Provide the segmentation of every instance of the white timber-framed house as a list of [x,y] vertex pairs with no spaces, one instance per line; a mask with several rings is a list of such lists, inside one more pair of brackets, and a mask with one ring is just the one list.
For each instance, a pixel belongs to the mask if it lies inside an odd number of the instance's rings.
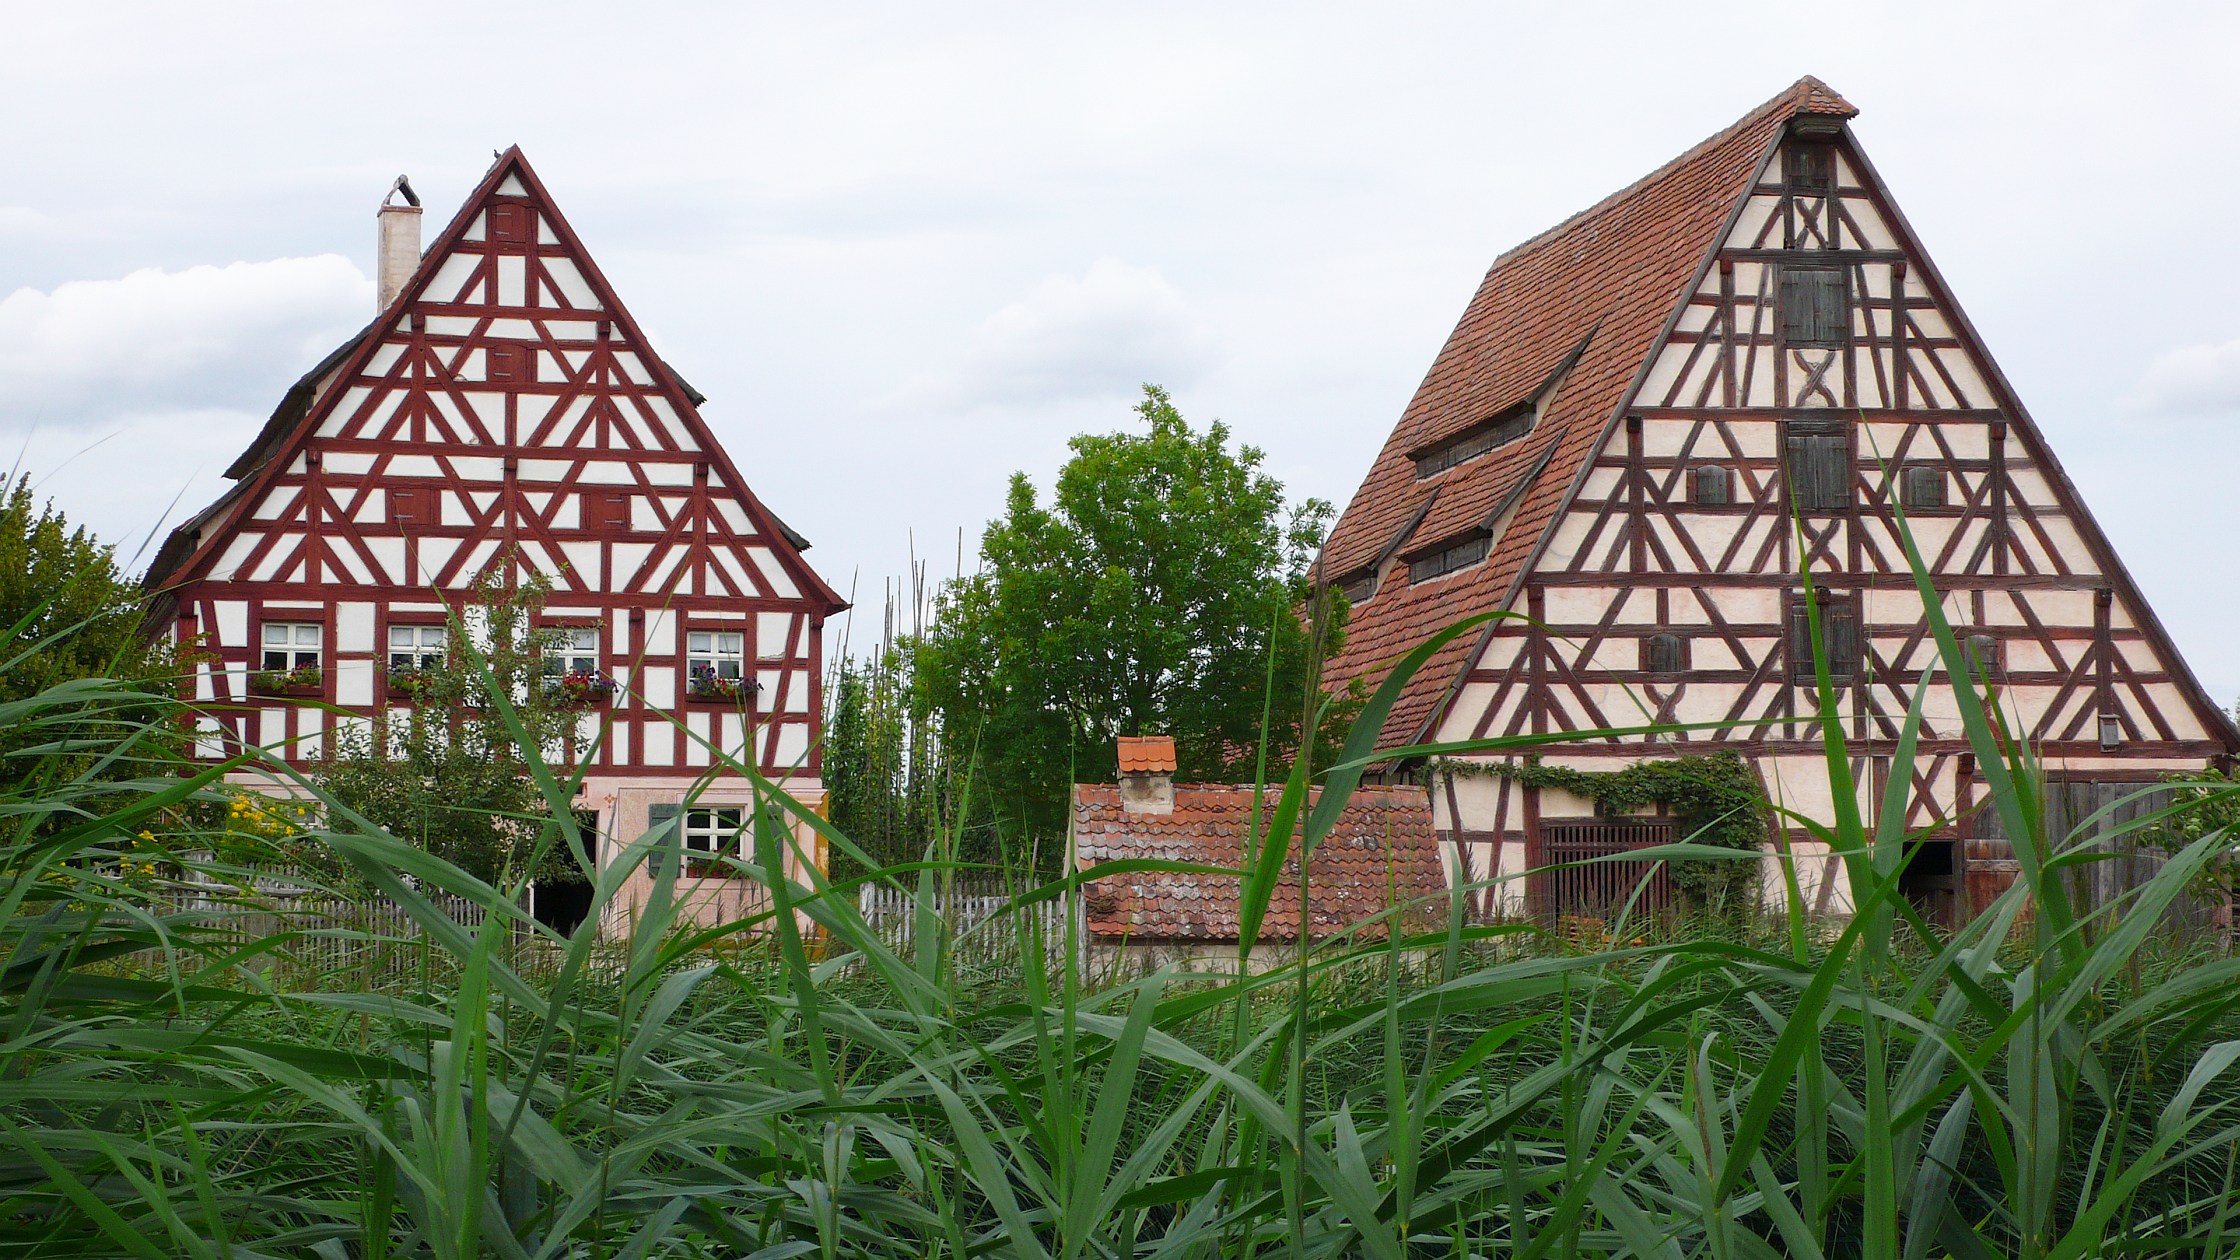
[[[339,727],[402,719],[411,697],[395,683],[419,661],[449,651],[447,620],[480,580],[540,574],[552,588],[541,616],[566,634],[567,672],[612,681],[612,693],[583,708],[568,754],[586,769],[579,811],[597,817],[602,864],[656,823],[677,817],[694,782],[709,779],[678,827],[685,849],[713,854],[732,848],[752,793],[743,775],[709,773],[715,750],[753,765],[808,805],[820,804],[822,627],[845,603],[802,559],[808,544],[766,508],[699,413],[704,399],[657,355],[518,148],[505,151],[423,253],[418,202],[403,179],[378,211],[378,316],[289,389],[256,441],[226,471],[234,487],[171,534],[145,578],[157,626],[215,656],[194,674],[199,756],[218,759],[253,745],[308,771],[328,753]],[[680,893],[704,915],[742,911],[749,893],[688,853]],[[813,832],[803,846],[821,863]]]

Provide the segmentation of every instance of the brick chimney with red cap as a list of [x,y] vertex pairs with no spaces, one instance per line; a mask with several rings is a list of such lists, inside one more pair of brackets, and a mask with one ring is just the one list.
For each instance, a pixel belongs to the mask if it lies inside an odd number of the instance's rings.
[[1177,765],[1174,743],[1171,736],[1154,735],[1118,738],[1119,787],[1123,811],[1133,814],[1172,814],[1175,803],[1173,776]]

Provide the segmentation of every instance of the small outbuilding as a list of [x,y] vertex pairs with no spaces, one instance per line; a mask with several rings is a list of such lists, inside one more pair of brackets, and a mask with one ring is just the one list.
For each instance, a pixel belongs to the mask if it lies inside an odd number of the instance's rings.
[[[1174,783],[1175,753],[1171,736],[1120,738],[1118,783],[1075,786],[1070,853],[1074,869],[1091,874],[1098,866],[1133,859],[1163,860],[1243,870],[1275,812],[1281,789],[1234,785]],[[1358,939],[1384,939],[1394,919],[1384,913],[1397,905],[1404,932],[1431,929],[1444,920],[1445,876],[1427,792],[1414,786],[1358,787],[1307,864],[1308,939],[1325,940],[1350,932]],[[1083,942],[1092,958],[1126,951],[1136,961],[1160,962],[1233,953],[1238,943],[1241,882],[1238,876],[1162,871],[1128,871],[1088,882],[1083,895]],[[1296,941],[1301,927],[1297,835],[1259,933],[1261,944]]]

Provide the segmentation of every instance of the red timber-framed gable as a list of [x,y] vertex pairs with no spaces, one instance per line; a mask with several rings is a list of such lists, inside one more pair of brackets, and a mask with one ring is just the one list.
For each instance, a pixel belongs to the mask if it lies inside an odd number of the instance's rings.
[[[383,679],[391,626],[437,623],[481,579],[515,582],[534,572],[549,582],[552,620],[600,627],[599,660],[625,693],[586,722],[612,723],[596,754],[600,771],[687,776],[709,765],[708,742],[736,755],[751,737],[762,769],[816,773],[822,623],[845,604],[801,557],[806,543],[763,507],[698,412],[699,396],[659,358],[518,148],[502,154],[376,321],[297,384],[250,449],[229,469],[235,488],[172,535],[146,580],[167,621],[202,632],[222,659],[196,681],[209,749],[282,731],[309,756],[318,756],[327,719],[316,711],[278,710],[247,694],[252,625],[279,604],[322,608],[327,630],[325,698],[359,720],[392,701]],[[746,626],[748,638],[777,645],[751,663],[764,688],[725,713],[685,706],[683,619]]]
[[[1666,723],[1729,723],[1723,730],[1570,744],[1549,758],[1589,769],[1682,752],[1740,751],[1787,803],[1824,816],[1830,806],[1811,689],[1799,684],[1799,569],[1830,594],[1829,650],[1848,655],[1838,692],[1858,783],[1884,783],[1913,685],[1941,670],[1896,529],[1899,494],[1951,624],[1991,665],[2000,704],[2060,773],[2113,781],[2196,767],[2240,750],[2240,733],[2193,678],[1850,132],[1851,106],[1809,78],[1658,172],[1498,260],[1324,552],[1328,579],[1361,582],[1363,565],[1436,550],[1448,530],[1467,525],[1494,534],[1483,562],[1422,581],[1394,567],[1370,574],[1334,678],[1376,678],[1390,659],[1457,616],[1497,608],[1522,613],[1437,657],[1402,697],[1383,745]],[[1439,796],[1443,831],[1536,866],[1545,824],[1592,812],[1588,804],[1480,778]],[[1909,823],[1948,829],[1970,798],[1966,741],[1939,685],[1911,776]],[[1531,439],[1450,465],[1402,462],[1519,404],[1531,376],[1584,335],[1591,343],[1541,399]],[[1840,896],[1829,864],[1803,880],[1823,906]],[[1969,888],[1998,887],[2012,869],[1966,867]],[[1972,849],[1969,864],[2004,860]]]

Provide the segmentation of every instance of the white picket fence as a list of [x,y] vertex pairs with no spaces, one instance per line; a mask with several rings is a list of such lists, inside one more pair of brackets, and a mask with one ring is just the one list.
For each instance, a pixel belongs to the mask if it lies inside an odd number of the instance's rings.
[[[955,880],[945,889],[937,882],[934,889],[933,916],[947,936],[947,949],[954,960],[962,965],[1016,966],[1021,956],[1021,931],[1037,932],[1045,958],[1054,970],[1066,959],[1068,902],[1064,899],[1045,900],[1002,914],[1013,898],[998,882]],[[905,956],[914,956],[919,946],[917,900],[913,891],[872,883],[859,889],[858,910],[881,941]]]

